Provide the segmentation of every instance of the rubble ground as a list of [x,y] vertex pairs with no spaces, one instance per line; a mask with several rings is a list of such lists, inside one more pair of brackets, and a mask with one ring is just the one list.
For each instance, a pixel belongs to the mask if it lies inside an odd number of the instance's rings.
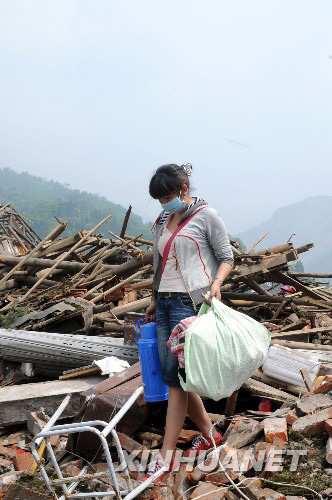
[[[45,239],[40,238],[12,206],[0,206],[0,498],[5,500],[20,499],[38,500],[51,498],[38,471],[28,475],[34,460],[29,450],[31,440],[45,425],[68,393],[72,397],[63,415],[69,423],[100,419],[109,421],[143,383],[136,338],[136,323],[151,301],[153,281],[151,241],[126,234],[131,207],[127,212],[120,234],[97,232],[111,218],[111,214],[94,227],[63,238],[68,222],[60,222]],[[265,363],[229,397],[214,401],[206,399],[205,404],[213,423],[218,423],[223,434],[224,454],[226,449],[242,454],[247,450],[308,450],[308,456],[300,457],[298,470],[289,471],[291,456],[284,457],[284,469],[276,472],[256,471],[251,465],[243,474],[231,473],[235,482],[251,478],[251,484],[243,483],[243,491],[251,500],[292,500],[303,498],[316,498],[316,494],[298,486],[311,488],[327,499],[332,499],[332,290],[329,282],[332,274],[298,271],[300,254],[308,251],[315,245],[311,242],[296,248],[289,242],[257,250],[256,246],[265,237],[267,232],[247,250],[231,239],[235,267],[221,287],[221,299],[226,305],[253,318],[267,328],[271,334],[271,343]],[[235,500],[240,497],[221,469],[205,473],[196,467],[189,473],[182,465],[178,472],[143,492],[140,498],[152,500],[191,500],[195,498]],[[130,453],[134,450],[151,453],[161,447],[164,431],[167,402],[147,403],[142,394],[117,424],[116,429],[123,450]],[[100,452],[100,444],[90,432],[54,438],[51,444],[64,471],[77,474],[85,464],[92,461],[95,469],[105,472],[105,460]],[[177,443],[179,449],[186,450],[199,431],[188,418]],[[112,357],[124,364],[120,372],[101,375],[100,361]],[[94,479],[77,485],[81,492],[103,490],[108,480]],[[110,441],[110,451],[115,462],[119,459]],[[133,483],[139,478],[132,472]],[[49,465],[49,473],[55,478]]]

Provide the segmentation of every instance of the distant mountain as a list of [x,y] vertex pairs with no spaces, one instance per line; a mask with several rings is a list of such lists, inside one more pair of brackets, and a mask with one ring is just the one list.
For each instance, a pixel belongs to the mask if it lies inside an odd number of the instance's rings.
[[236,235],[242,240],[247,247],[251,246],[264,232],[269,231],[269,233],[256,248],[257,250],[279,244],[287,242],[293,233],[295,233],[291,240],[296,247],[308,243],[314,243],[315,247],[307,252],[300,255],[300,258],[304,265],[305,271],[316,272],[332,273],[332,196],[316,196],[309,197],[300,202],[280,208],[274,213],[270,219],[258,225]]
[[[68,227],[64,235],[74,234],[81,229],[91,229],[100,221],[108,215],[112,214],[111,220],[96,232],[108,235],[108,229],[119,235],[127,208],[113,203],[104,197],[75,189],[69,187],[58,182],[47,180],[31,175],[26,172],[18,173],[8,168],[0,169],[0,204],[11,203],[27,220],[40,237],[46,236],[57,224],[55,216],[59,219],[68,221]],[[143,234],[144,238],[151,239],[151,223],[143,223],[142,218],[131,212],[127,232],[127,234],[132,235]]]

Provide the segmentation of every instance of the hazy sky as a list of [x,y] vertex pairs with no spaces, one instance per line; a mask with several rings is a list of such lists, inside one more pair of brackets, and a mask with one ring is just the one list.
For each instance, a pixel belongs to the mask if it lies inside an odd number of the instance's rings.
[[332,166],[332,84],[332,0],[0,0],[0,165],[59,181],[80,189],[98,193],[126,206],[131,203],[138,212],[152,219],[159,211],[158,203],[148,197],[148,182],[155,168],[161,164],[172,162],[192,162],[194,170],[193,180],[196,192],[221,212],[231,235],[269,218],[276,208],[319,194],[331,194]]

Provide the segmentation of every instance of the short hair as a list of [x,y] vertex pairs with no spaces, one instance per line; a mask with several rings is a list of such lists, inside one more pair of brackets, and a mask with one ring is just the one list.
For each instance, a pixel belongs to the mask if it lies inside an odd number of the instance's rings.
[[183,184],[185,184],[190,188],[189,176],[193,167],[189,164],[182,165],[172,164],[166,164],[159,167],[151,178],[149,186],[149,193],[152,198],[157,199],[171,195],[171,194],[180,192]]

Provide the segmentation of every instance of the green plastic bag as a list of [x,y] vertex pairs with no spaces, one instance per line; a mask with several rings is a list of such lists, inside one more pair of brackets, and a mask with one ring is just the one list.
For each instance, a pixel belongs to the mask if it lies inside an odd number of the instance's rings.
[[228,397],[242,386],[264,362],[270,345],[271,335],[267,328],[252,318],[227,306],[213,297],[210,307],[204,302],[199,312],[197,320],[186,330],[184,350],[186,381],[179,375],[181,386],[186,392],[194,392],[202,396],[208,397],[216,401]]

